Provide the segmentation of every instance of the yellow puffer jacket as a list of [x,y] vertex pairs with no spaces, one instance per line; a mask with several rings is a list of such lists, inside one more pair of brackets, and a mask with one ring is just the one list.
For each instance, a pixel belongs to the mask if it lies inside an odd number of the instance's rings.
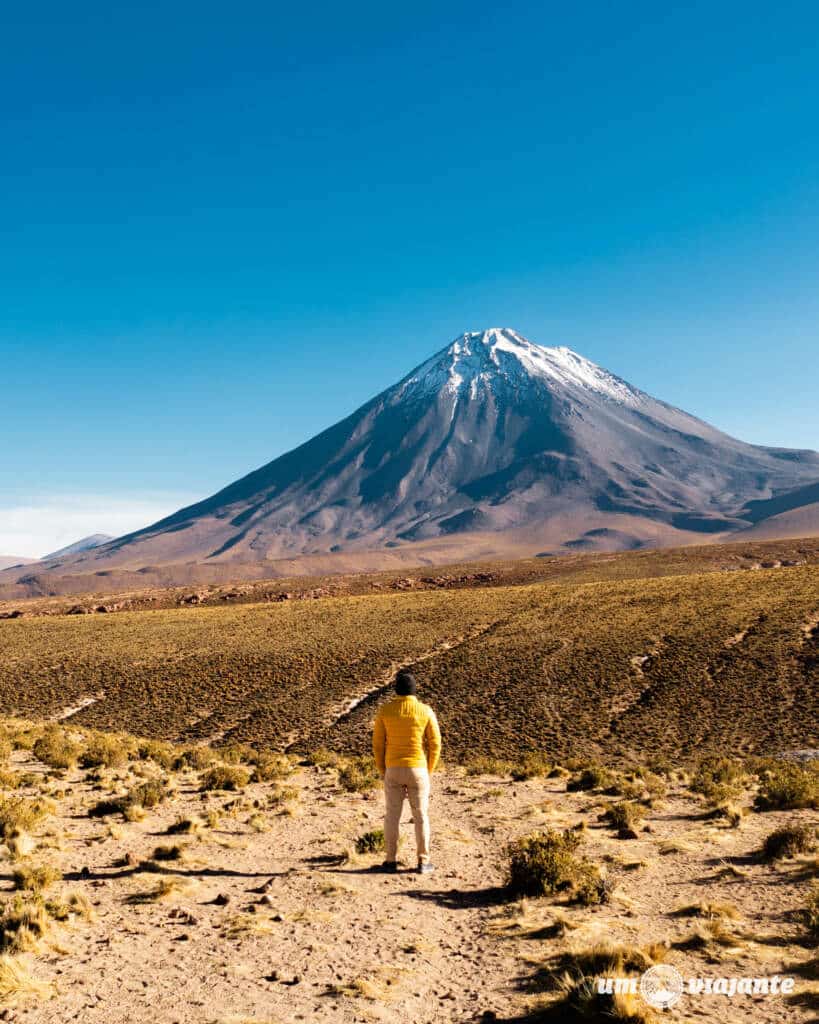
[[[397,696],[381,707],[376,718],[373,735],[373,753],[379,771],[382,775],[387,767],[407,767],[416,768],[427,767],[432,772],[438,763],[441,746],[441,736],[436,716],[431,707],[421,702],[414,696]],[[426,755],[423,747],[426,740]]]

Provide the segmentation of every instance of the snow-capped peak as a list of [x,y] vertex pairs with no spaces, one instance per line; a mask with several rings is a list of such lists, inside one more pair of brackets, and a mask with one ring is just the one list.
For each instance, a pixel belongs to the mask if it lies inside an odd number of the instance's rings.
[[462,397],[467,389],[472,398],[482,385],[490,385],[498,377],[520,384],[531,378],[544,379],[556,384],[591,391],[605,398],[633,406],[642,400],[642,394],[622,380],[565,346],[545,347],[533,343],[510,328],[490,328],[482,331],[466,332],[458,337],[445,349],[420,366],[401,383],[401,394],[436,391],[443,391]]

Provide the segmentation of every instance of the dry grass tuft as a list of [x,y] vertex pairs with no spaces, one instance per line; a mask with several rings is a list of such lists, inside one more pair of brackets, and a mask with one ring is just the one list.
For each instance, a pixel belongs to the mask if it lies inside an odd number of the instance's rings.
[[567,1024],[583,1022],[603,1024],[613,1019],[631,1024],[653,1024],[659,1019],[639,995],[630,992],[602,993],[598,991],[597,978],[610,978],[635,979],[655,963],[663,961],[668,951],[666,946],[658,944],[645,948],[599,944],[587,948],[570,950],[560,954],[536,973],[533,984],[536,989],[545,990],[555,994],[557,998],[532,1015],[531,1020]]
[[53,993],[52,985],[38,980],[33,976],[19,958],[3,954],[0,958],[0,1005],[9,1008],[14,1008],[24,1002],[49,998]]
[[57,868],[50,865],[28,865],[22,864],[15,869],[12,876],[15,889],[29,891],[39,895],[49,887],[62,879],[62,874]]
[[28,833],[51,812],[53,806],[44,800],[32,800],[21,797],[1,796],[0,801],[0,837],[6,841],[24,833]]
[[13,953],[26,952],[37,953],[41,951],[52,926],[47,910],[41,902],[19,895],[4,905],[0,919],[0,951]]
[[671,945],[676,949],[690,951],[703,951],[716,958],[721,950],[736,950],[742,947],[745,941],[741,935],[731,930],[726,925],[723,917],[718,917],[707,921],[697,927],[693,933],[687,937],[676,941]]
[[155,888],[145,892],[132,894],[126,898],[125,902],[130,905],[136,905],[155,902],[163,902],[187,894],[191,888],[191,884],[187,880],[175,877],[167,877],[161,879]]

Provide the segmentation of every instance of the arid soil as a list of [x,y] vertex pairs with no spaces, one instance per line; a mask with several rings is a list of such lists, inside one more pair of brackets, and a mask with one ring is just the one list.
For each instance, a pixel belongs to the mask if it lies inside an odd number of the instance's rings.
[[[420,1023],[522,1020],[535,999],[536,979],[568,949],[585,949],[603,941],[640,947],[671,943],[666,959],[686,976],[795,975],[795,996],[685,997],[663,1019],[708,1022],[808,1022],[818,986],[792,970],[811,956],[798,914],[817,866],[809,855],[768,864],[757,855],[764,837],[785,822],[817,820],[815,811],[746,813],[737,827],[703,819],[703,803],[677,778],[666,797],[657,799],[633,839],[620,839],[598,816],[614,798],[566,791],[565,777],[511,781],[508,776],[467,776],[461,768],[436,774],[432,807],[436,874],[423,878],[407,869],[413,860],[412,825],[402,825],[404,870],[392,877],[370,871],[379,855],[354,853],[356,838],[380,825],[381,793],[347,793],[339,787],[336,769],[301,765],[282,781],[252,784],[242,793],[199,793],[199,776],[191,770],[173,774],[174,795],[138,820],[88,817],[88,808],[112,791],[122,792],[136,781],[132,767],[91,773],[74,768],[53,781],[54,812],[34,830],[37,846],[26,859],[58,867],[64,875],[46,893],[54,900],[78,891],[91,902],[92,918],[57,923],[38,953],[23,953],[22,960],[51,991],[5,1011],[2,1019],[38,1024],[168,1024],[379,1021]],[[584,824],[583,854],[604,869],[614,887],[609,902],[597,907],[571,906],[563,896],[510,902],[503,891],[505,843],[534,829],[571,828]],[[698,948],[676,949],[709,921],[674,913],[701,902],[729,906],[713,913],[726,926],[718,941],[703,940]],[[185,817],[202,823],[195,834],[165,835],[167,828]],[[13,753],[14,768],[44,772],[29,753]],[[180,846],[179,860],[154,859],[157,846]],[[2,887],[11,891],[13,864],[7,861],[0,874]],[[739,803],[750,806],[750,790]]]

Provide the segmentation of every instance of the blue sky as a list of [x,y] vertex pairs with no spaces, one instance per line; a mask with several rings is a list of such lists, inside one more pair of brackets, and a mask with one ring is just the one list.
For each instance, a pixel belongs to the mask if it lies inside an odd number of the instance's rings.
[[4,13],[0,68],[0,222],[4,238],[0,253],[0,552],[35,556],[84,532],[122,532],[217,489],[336,421],[464,330],[508,325],[544,345],[567,344],[635,384],[751,442],[819,448],[819,407],[815,395],[819,293],[819,8],[809,3],[557,4],[421,3],[411,5],[355,4],[43,4]]

